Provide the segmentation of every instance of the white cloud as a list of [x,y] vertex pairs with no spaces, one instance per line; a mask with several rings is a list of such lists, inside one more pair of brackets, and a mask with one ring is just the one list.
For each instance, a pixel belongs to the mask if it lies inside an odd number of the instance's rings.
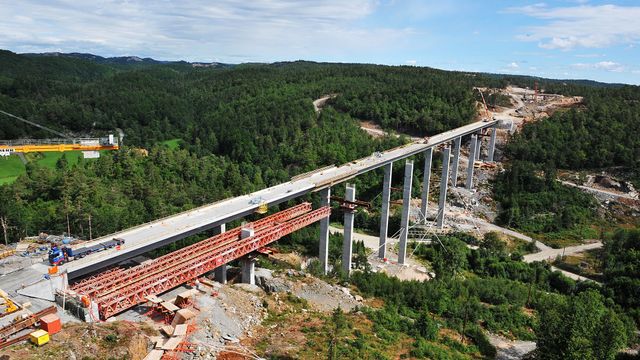
[[338,60],[348,58],[356,53],[379,54],[402,47],[415,32],[409,28],[367,27],[356,24],[373,13],[378,4],[378,0],[253,0],[249,1],[229,0],[185,0],[177,2],[108,0],[97,2],[82,2],[71,0],[54,0],[48,1],[25,0],[12,2],[2,1],[3,19],[0,23],[0,48],[8,48],[18,52],[63,51],[94,52],[103,55],[132,55],[153,56],[163,59],[181,59],[206,62],[214,57],[226,62],[265,61],[321,57]]
[[415,60],[407,60],[405,63],[408,65],[415,66],[417,63],[417,61]]
[[547,49],[558,49],[567,50],[575,48],[600,48],[618,44],[628,44],[640,40],[640,6],[595,5],[586,5],[567,7],[549,7],[543,4],[508,9],[509,11],[524,14],[545,21],[543,25],[526,28],[526,34],[517,37],[525,41],[537,41],[540,47]]
[[507,68],[514,69],[518,69],[519,67],[519,66],[516,62],[512,62],[507,65]]
[[625,72],[625,67],[619,63],[611,61],[602,61],[595,63],[578,63],[571,65],[575,68],[582,69],[595,69],[608,71],[613,72]]

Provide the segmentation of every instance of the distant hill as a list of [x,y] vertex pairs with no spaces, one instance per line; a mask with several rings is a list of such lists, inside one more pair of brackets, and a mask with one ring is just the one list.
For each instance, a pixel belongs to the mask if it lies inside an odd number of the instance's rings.
[[219,68],[232,67],[234,64],[230,64],[215,62],[190,62],[179,60],[181,61],[164,61],[151,58],[143,58],[136,56],[105,57],[88,53],[75,53],[48,52],[44,53],[25,53],[20,55],[31,57],[54,57],[71,58],[87,60],[95,63],[109,65],[172,65],[190,65],[193,67],[204,67]]

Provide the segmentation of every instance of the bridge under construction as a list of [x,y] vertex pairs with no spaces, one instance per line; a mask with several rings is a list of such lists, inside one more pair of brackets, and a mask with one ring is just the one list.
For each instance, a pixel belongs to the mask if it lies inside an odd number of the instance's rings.
[[[60,266],[59,271],[64,277],[64,281],[50,287],[90,304],[100,318],[105,319],[180,285],[189,282],[214,269],[218,280],[226,282],[226,263],[240,259],[243,282],[252,282],[256,251],[286,235],[318,221],[320,222],[320,243],[319,256],[324,272],[328,272],[329,226],[331,188],[372,170],[384,167],[382,199],[379,258],[386,258],[392,169],[395,161],[406,160],[404,167],[403,204],[399,238],[398,264],[405,264],[410,213],[410,204],[414,164],[410,157],[423,153],[425,159],[420,211],[425,220],[428,212],[435,220],[435,225],[440,228],[444,227],[447,189],[450,183],[456,186],[463,137],[470,140],[466,187],[472,189],[474,165],[481,157],[483,139],[487,139],[485,161],[493,161],[497,131],[501,122],[497,120],[485,120],[467,125],[338,166],[331,166],[294,177],[288,182],[245,195],[224,200],[177,214],[97,239],[83,246],[100,244],[116,238],[126,240],[122,246],[91,254]],[[220,234],[129,269],[109,268],[118,263],[183,238],[215,228]],[[225,224],[251,214],[265,205],[272,206],[313,192],[319,192],[321,199],[320,207],[313,210],[310,203],[303,203],[237,228],[226,231]],[[344,234],[342,260],[343,269],[347,274],[351,269],[353,239],[354,209],[357,203],[355,186],[347,183],[342,207],[344,211]],[[443,158],[438,209],[427,209],[432,167],[432,157],[434,148],[440,148]],[[66,283],[83,277],[69,288]]]

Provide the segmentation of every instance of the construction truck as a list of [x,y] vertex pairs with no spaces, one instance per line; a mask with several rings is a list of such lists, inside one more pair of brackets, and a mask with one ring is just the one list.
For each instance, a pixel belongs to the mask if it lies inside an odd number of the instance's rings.
[[91,246],[74,249],[68,246],[60,246],[52,243],[51,249],[49,250],[48,257],[49,263],[54,266],[59,265],[78,259],[82,258],[90,254],[116,247],[118,248],[125,243],[125,240],[121,238],[116,238]]

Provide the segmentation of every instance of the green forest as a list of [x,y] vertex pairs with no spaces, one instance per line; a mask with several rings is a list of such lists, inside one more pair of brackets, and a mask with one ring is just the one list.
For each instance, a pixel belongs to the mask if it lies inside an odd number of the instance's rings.
[[[294,62],[196,68],[187,63],[125,65],[66,57],[26,56],[0,50],[0,108],[73,136],[103,136],[121,129],[125,136],[122,150],[102,153],[100,159],[86,159],[70,154],[29,162],[22,173],[0,185],[0,216],[7,229],[7,243],[38,232],[71,233],[84,238],[95,237],[215,201],[287,181],[292,176],[327,165],[340,164],[403,144],[405,137],[372,138],[359,128],[359,121],[372,121],[386,129],[425,137],[471,122],[477,116],[478,86],[502,87],[508,84],[531,86],[532,78],[450,72],[420,67]],[[579,108],[556,112],[547,119],[526,125],[504,148],[506,167],[492,184],[501,224],[550,242],[600,237],[605,244],[603,283],[575,282],[543,263],[524,264],[520,251],[509,251],[490,234],[481,239],[458,232],[441,238],[441,245],[414,248],[415,255],[436,272],[436,280],[421,282],[402,281],[371,271],[363,245],[357,244],[354,262],[359,269],[349,279],[338,271],[327,280],[351,286],[365,296],[385,299],[382,307],[360,309],[371,323],[377,337],[368,340],[352,331],[339,311],[333,315],[346,339],[335,339],[336,352],[344,358],[384,358],[378,351],[398,338],[409,339],[410,357],[444,359],[492,358],[497,350],[488,342],[487,331],[513,339],[538,341],[537,359],[616,359],[618,351],[637,342],[635,330],[640,321],[639,230],[617,228],[615,223],[606,226],[593,197],[556,181],[557,169],[585,170],[621,166],[633,180],[640,178],[640,144],[635,136],[640,122],[640,88],[539,79],[548,92],[585,96]],[[308,227],[279,242],[282,249],[295,249],[306,255],[317,255],[318,227]],[[372,202],[373,209],[379,208],[382,175],[378,170],[356,178],[357,198]],[[52,137],[46,132],[3,116],[0,139]],[[379,227],[377,210],[356,213],[356,227],[374,233]],[[330,258],[338,270],[342,239],[335,234],[331,236]],[[325,95],[336,94],[317,115],[311,101]],[[416,166],[413,194],[420,194],[421,166]],[[403,165],[394,166],[394,184],[402,181]],[[391,217],[390,234],[399,228],[399,213]],[[506,99],[486,94],[490,104],[503,105]],[[448,329],[459,337],[444,336],[439,329]],[[440,154],[434,154],[434,168],[440,165]],[[171,247],[198,240],[190,238]]]

